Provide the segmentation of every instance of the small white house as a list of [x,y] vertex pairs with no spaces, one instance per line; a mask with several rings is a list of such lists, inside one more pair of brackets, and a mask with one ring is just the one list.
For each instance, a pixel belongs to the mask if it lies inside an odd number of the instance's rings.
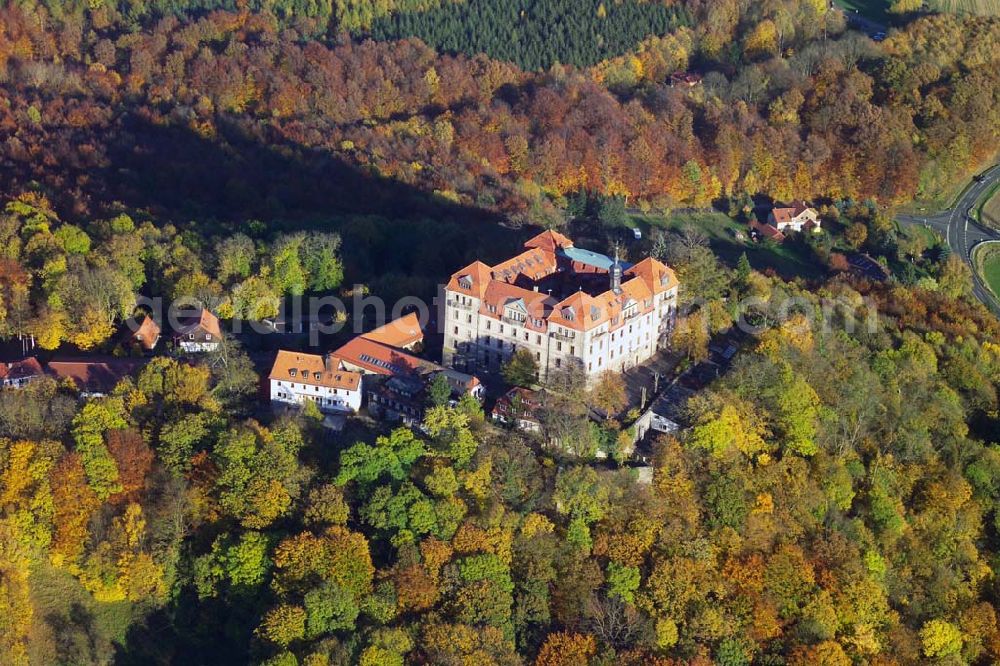
[[794,201],[788,206],[773,208],[768,218],[768,224],[785,234],[790,231],[800,232],[807,229],[818,233],[821,229],[821,222],[816,210],[808,206],[802,201]]
[[6,363],[0,363],[0,386],[7,388],[21,388],[42,376],[43,372],[41,365],[35,357],[30,357],[25,359]]
[[212,312],[206,309],[202,309],[193,316],[183,319],[174,331],[174,340],[178,347],[186,353],[214,352],[219,346],[222,336],[219,320]]
[[360,409],[362,400],[362,373],[341,369],[340,360],[330,355],[320,355],[281,350],[277,355],[269,377],[271,403],[301,406],[307,401],[315,402],[320,411],[326,413],[356,412]]

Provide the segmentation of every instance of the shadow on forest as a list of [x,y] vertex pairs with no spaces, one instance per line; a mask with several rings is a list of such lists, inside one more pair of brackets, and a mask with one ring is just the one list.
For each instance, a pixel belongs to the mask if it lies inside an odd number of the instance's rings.
[[153,664],[183,664],[191,666],[237,664],[250,663],[250,646],[253,630],[259,621],[260,599],[229,600],[229,604],[217,599],[200,600],[191,592],[183,592],[169,606],[155,611],[129,628],[124,645],[117,645],[113,663],[120,666],[147,666]]
[[[253,234],[253,220],[265,223],[266,231],[316,229],[341,233],[347,280],[367,283],[390,276],[402,282],[393,298],[410,293],[429,296],[428,286],[476,258],[497,259],[509,255],[525,236],[500,227],[498,215],[479,208],[457,204],[416,187],[363,170],[322,149],[304,147],[275,136],[270,127],[220,120],[218,135],[206,138],[187,128],[154,124],[134,114],[121,119],[119,129],[107,144],[109,165],[89,180],[88,195],[95,202],[119,201],[130,210],[147,210],[159,222],[171,221],[182,227],[196,223],[204,236],[242,231]],[[203,224],[215,226],[206,233]],[[380,285],[371,284],[374,293]]]

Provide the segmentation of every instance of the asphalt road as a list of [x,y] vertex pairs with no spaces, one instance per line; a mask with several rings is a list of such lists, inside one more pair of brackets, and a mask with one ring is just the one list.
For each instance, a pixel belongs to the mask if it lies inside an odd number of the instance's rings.
[[897,217],[897,221],[903,224],[918,224],[934,229],[942,235],[953,252],[959,256],[972,270],[974,284],[973,289],[974,295],[996,314],[1000,315],[1000,305],[985,286],[978,275],[972,262],[972,250],[979,243],[989,240],[1000,240],[1000,232],[985,227],[970,219],[970,213],[979,200],[996,182],[1000,181],[1000,165],[995,165],[980,174],[981,180],[973,182],[962,194],[951,209],[925,216],[903,215]]

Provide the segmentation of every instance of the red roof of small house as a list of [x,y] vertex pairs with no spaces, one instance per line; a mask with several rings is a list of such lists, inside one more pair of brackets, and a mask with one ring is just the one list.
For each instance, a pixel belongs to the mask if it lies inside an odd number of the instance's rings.
[[764,236],[779,242],[783,241],[785,237],[783,233],[775,227],[769,224],[763,224],[758,221],[752,221],[750,225],[752,229],[754,229]]
[[131,358],[113,358],[111,359],[75,359],[53,360],[47,364],[48,371],[60,380],[68,380],[74,383],[79,391],[97,393],[110,393],[121,380],[133,374],[147,363],[147,359]]
[[283,350],[279,350],[269,376],[273,380],[281,380],[317,386],[355,391],[359,389],[361,382],[361,373],[341,369],[340,359],[330,355],[324,356]]
[[775,222],[779,224],[788,223],[792,221],[806,211],[810,207],[803,200],[797,200],[791,202],[788,206],[776,207],[772,209],[772,215],[774,216]]
[[670,76],[673,83],[684,83],[689,86],[694,86],[702,81],[702,77],[700,74],[691,72],[676,72]]
[[369,332],[362,335],[365,339],[398,348],[405,348],[423,340],[423,334],[418,316],[415,312],[403,316]]
[[514,387],[507,391],[502,397],[498,399],[493,411],[494,413],[507,414],[513,412],[515,407],[519,407],[519,413],[523,415],[532,415],[534,411],[542,405],[542,392],[520,387]]
[[0,364],[0,380],[14,380],[40,376],[43,372],[41,365],[35,357],[29,357],[22,360],[14,361]]
[[134,331],[129,331],[131,339],[139,343],[144,349],[149,350],[154,349],[161,332],[161,327],[152,317],[146,316]]
[[208,309],[202,308],[196,315],[181,322],[175,331],[176,335],[185,335],[200,330],[212,335],[215,338],[221,338],[222,334],[219,319]]

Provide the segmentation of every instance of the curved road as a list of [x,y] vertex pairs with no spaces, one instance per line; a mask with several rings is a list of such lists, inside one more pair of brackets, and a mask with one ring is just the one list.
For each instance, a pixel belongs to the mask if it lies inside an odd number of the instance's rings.
[[996,314],[1000,315],[1000,305],[981,281],[972,262],[972,250],[979,243],[989,240],[1000,240],[1000,232],[985,227],[970,219],[970,212],[994,184],[1000,181],[1000,165],[994,165],[980,174],[978,178],[961,195],[952,208],[941,212],[926,216],[901,215],[896,218],[900,223],[922,225],[933,229],[940,233],[952,250],[972,269],[973,279],[973,293],[979,300]]

